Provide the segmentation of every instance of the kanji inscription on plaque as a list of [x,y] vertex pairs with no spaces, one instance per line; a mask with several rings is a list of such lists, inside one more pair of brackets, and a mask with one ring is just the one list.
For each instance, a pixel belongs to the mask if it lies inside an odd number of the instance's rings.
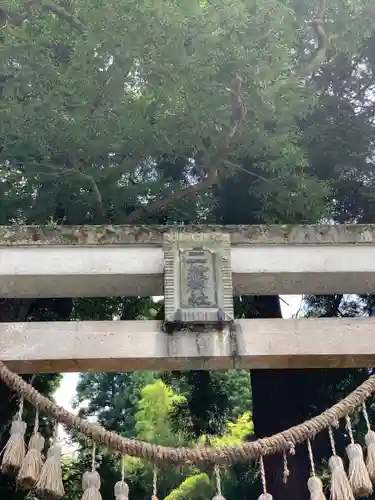
[[181,294],[181,307],[186,308],[207,308],[217,307],[217,289],[215,281],[214,263],[215,255],[208,250],[197,248],[180,252],[181,283],[182,287]]
[[221,233],[197,233],[173,232],[165,234],[164,241],[164,257],[165,261],[164,278],[165,310],[165,318],[167,322],[196,323],[213,323],[230,321],[233,317],[233,304],[232,279],[230,263],[230,240],[229,235]]

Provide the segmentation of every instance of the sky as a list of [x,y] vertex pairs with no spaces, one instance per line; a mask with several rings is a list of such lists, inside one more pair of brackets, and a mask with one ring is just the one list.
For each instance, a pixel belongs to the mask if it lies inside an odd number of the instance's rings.
[[[79,373],[67,373],[63,375],[59,388],[55,393],[55,400],[57,404],[74,413],[77,411],[72,408],[72,401],[74,400],[76,393],[76,388],[79,377]],[[300,307],[302,299],[302,296],[298,295],[287,295],[280,297],[281,301],[281,306],[283,318],[289,318],[295,315],[298,311]],[[62,427],[61,426],[59,434],[64,453],[72,452],[72,446],[67,436]]]

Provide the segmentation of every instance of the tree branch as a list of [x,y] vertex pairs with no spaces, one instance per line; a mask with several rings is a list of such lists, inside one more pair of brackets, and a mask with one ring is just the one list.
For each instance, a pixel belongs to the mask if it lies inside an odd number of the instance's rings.
[[248,170],[240,165],[237,164],[229,161],[225,159],[223,163],[240,171],[256,178],[259,180],[265,181],[266,182],[270,182],[268,181],[270,180],[265,177],[252,171]]
[[231,149],[231,142],[243,122],[243,116],[242,119],[237,121],[232,125],[223,141],[223,146],[220,147],[211,159],[206,178],[200,182],[186,187],[172,193],[163,198],[152,201],[147,204],[136,209],[127,216],[124,222],[127,223],[132,223],[140,217],[157,212],[162,212],[166,210],[168,206],[186,197],[190,199],[193,195],[217,185],[220,179],[219,172],[220,167],[227,157]]
[[326,59],[327,55],[328,38],[325,30],[324,21],[326,10],[326,0],[321,0],[320,8],[316,16],[311,21],[312,25],[317,41],[317,47],[311,56],[310,59],[305,66],[301,68],[289,77],[288,82],[290,84],[298,84],[300,80],[310,75],[315,72]]
[[214,180],[208,176],[204,180],[196,184],[188,186],[172,193],[164,198],[155,200],[144,206],[140,207],[129,214],[125,219],[125,224],[131,223],[143,216],[151,214],[155,212],[162,212],[166,210],[169,205],[180,200],[185,197],[190,197],[206,188],[207,189],[211,187],[217,183],[217,179]]
[[66,22],[74,29],[80,33],[84,33],[86,29],[85,25],[80,20],[60,6],[47,0],[26,0],[24,3],[24,13],[19,13],[10,11],[4,8],[0,7],[0,22],[6,24],[10,24],[14,26],[21,26],[23,22],[30,18],[33,9],[39,8],[46,12],[52,13],[62,20]]
[[[164,198],[155,200],[150,202],[146,205],[135,209],[125,220],[126,223],[131,223],[144,215],[151,214],[157,211],[165,211],[170,204],[180,200],[185,197],[189,197],[213,186],[218,184],[219,180],[219,169],[222,163],[226,160],[231,148],[231,142],[245,118],[246,114],[246,109],[243,103],[240,95],[242,80],[240,76],[235,74],[228,89],[230,93],[231,109],[231,126],[228,133],[224,139],[223,144],[218,150],[211,160],[206,178],[202,181],[196,184],[188,186],[172,193]],[[326,58],[327,41],[327,37],[324,26],[324,20],[326,8],[326,0],[321,0],[320,7],[316,17],[312,20],[312,24],[317,40],[318,45],[312,56],[306,66],[295,73],[288,80],[289,83],[297,83],[303,78],[314,72]]]
[[85,33],[86,29],[85,25],[77,18],[71,14],[62,7],[48,1],[42,1],[41,6],[44,11],[54,13],[59,19],[63,20],[69,24],[73,29],[80,33]]
[[14,26],[21,26],[27,17],[26,14],[22,14],[15,12],[13,12],[9,10],[2,7],[0,7],[0,21],[1,25],[5,25],[10,24]]
[[[220,179],[219,170],[221,165],[227,158],[231,150],[231,144],[234,137],[243,123],[245,119],[247,111],[243,103],[241,96],[241,91],[242,79],[239,75],[234,74],[229,87],[227,90],[230,94],[231,116],[231,124],[227,133],[221,142],[222,146],[218,147],[212,158],[208,160],[207,175],[204,180],[196,184],[193,184],[172,193],[163,198],[152,201],[147,204],[136,209],[126,217],[125,223],[131,223],[145,215],[165,211],[169,205],[178,201],[185,197],[189,197],[200,192],[205,189],[209,189],[218,184]],[[209,152],[205,151],[206,155]]]
[[76,167],[72,169],[70,169],[82,177],[88,180],[91,186],[91,189],[97,203],[97,205],[100,211],[100,214],[104,217],[106,217],[106,212],[104,208],[102,195],[95,180],[93,176],[85,172],[80,167]]

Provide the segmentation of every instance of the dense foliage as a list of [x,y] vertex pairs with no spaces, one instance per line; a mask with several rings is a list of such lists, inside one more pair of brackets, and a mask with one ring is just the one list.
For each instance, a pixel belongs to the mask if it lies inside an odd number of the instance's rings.
[[[374,196],[374,130],[375,4],[368,0],[330,0],[324,13],[329,45],[316,53],[316,34],[310,22],[323,5],[313,0],[234,0],[143,0],[135,2],[92,0],[2,0],[0,12],[0,223],[58,223],[73,224],[109,222],[186,223],[208,221],[228,224],[317,222],[321,220],[373,222]],[[131,373],[81,375],[76,403],[87,402],[81,412],[128,437],[145,437],[156,442],[194,444],[225,442],[270,434],[294,424],[326,406],[366,375],[360,371],[254,371],[250,380],[247,372]],[[162,317],[162,308],[149,299],[114,298],[4,301],[0,305],[0,321],[133,318]],[[160,470],[160,495],[170,500],[207,498],[213,493],[212,470]],[[287,486],[280,488],[281,461],[279,456],[267,462],[269,486],[275,500],[292,497],[306,499],[307,458],[303,449],[290,462],[291,476]],[[362,297],[362,303],[340,296],[307,298],[308,314],[331,316],[373,314],[374,297]],[[257,498],[256,472],[246,465],[222,473],[225,498]],[[277,297],[244,297],[235,299],[237,317],[276,317],[281,315]],[[128,459],[127,470],[133,500],[149,497],[153,473],[149,465]],[[82,441],[77,438],[82,447],[77,460],[67,460],[65,474],[71,500],[80,498],[80,478],[90,459]],[[113,498],[113,485],[119,476],[119,458],[101,449],[98,461],[103,483],[103,498]],[[228,90],[235,72],[242,78],[241,99],[248,112],[245,120],[234,123],[233,95]],[[2,437],[4,441],[15,402],[2,387],[2,401],[9,400],[0,413]],[[8,499],[24,497],[5,478],[1,478],[1,494]],[[34,382],[44,393],[51,393],[56,376],[37,377]],[[327,454],[327,442],[318,443],[317,456]]]

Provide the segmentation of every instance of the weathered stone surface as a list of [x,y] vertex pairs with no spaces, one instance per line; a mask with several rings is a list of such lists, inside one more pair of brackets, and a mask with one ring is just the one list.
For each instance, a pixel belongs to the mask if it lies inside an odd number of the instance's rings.
[[178,226],[113,226],[109,225],[95,226],[61,226],[57,225],[37,226],[0,226],[0,246],[73,245],[141,245],[162,246],[164,233],[169,231],[198,232],[218,232],[222,231],[230,234],[232,245],[309,244],[333,244],[338,243],[345,244],[365,243],[375,243],[375,225],[353,225],[296,225],[218,226],[214,225]]
[[165,317],[167,322],[180,322],[209,323],[214,324],[231,321],[234,315],[233,306],[233,295],[230,239],[227,233],[207,233],[172,232],[165,235],[164,248],[164,281]]
[[161,323],[157,321],[92,321],[0,323],[0,358],[10,369],[19,373],[41,373],[101,371],[112,372],[139,370],[165,371],[180,370],[215,370],[235,368],[267,369],[294,368],[362,368],[375,366],[375,324],[372,318],[310,318],[306,319],[236,319],[237,353],[233,356],[231,335],[228,326],[221,332],[214,329],[204,331],[183,329],[170,335],[163,332]]

